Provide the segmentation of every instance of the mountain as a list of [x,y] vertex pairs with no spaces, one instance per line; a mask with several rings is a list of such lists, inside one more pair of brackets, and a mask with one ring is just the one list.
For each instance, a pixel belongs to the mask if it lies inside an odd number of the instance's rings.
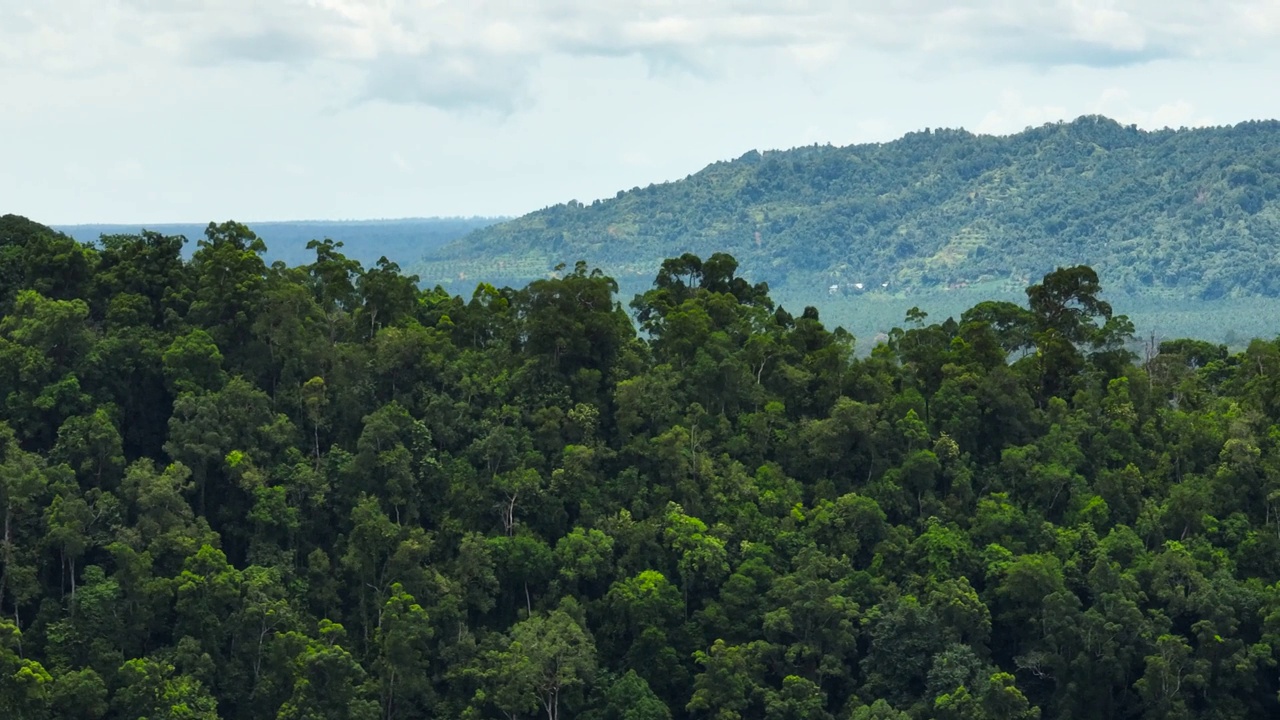
[[[305,247],[313,239],[330,238],[344,243],[343,253],[369,267],[383,256],[400,264],[407,265],[421,257],[424,252],[457,240],[468,233],[500,221],[505,218],[472,217],[468,218],[420,218],[385,220],[339,221],[293,221],[252,223],[253,230],[266,241],[268,248],[266,255],[268,261],[280,260],[291,266],[305,264],[314,260],[315,253]],[[81,225],[57,225],[52,228],[83,242],[94,242],[102,235],[135,234],[143,228],[169,235],[183,235],[189,240],[184,252],[189,256],[195,249],[195,241],[204,237],[205,224],[85,224]]]
[[1095,266],[1107,287],[1125,293],[1201,299],[1280,295],[1280,121],[1247,122],[1231,127],[1146,131],[1102,117],[1090,116],[998,137],[957,130],[925,130],[885,143],[747,153],[736,160],[716,163],[682,180],[633,189],[589,205],[572,201],[474,231],[461,240],[429,252],[414,269],[427,283],[486,280],[516,284],[549,274],[557,263],[585,259],[624,280],[649,279],[662,259],[684,253],[733,253],[746,274],[779,290],[820,289],[822,294],[927,293],[957,287],[1020,288],[1058,266],[1081,263]]

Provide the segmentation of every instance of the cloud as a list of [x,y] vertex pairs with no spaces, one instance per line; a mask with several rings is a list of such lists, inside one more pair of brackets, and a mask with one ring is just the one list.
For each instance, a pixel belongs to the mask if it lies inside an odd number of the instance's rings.
[[1071,120],[1081,114],[1103,115],[1123,124],[1132,124],[1147,129],[1155,129],[1209,126],[1215,124],[1213,119],[1200,113],[1191,102],[1181,99],[1147,108],[1136,102],[1129,91],[1118,87],[1106,88],[1090,105],[1074,113],[1065,106],[1028,102],[1017,92],[1007,90],[1003,93],[998,107],[988,112],[974,129],[976,133],[997,135],[1014,133],[1047,123]]
[[354,102],[383,101],[400,104],[421,104],[454,110],[490,110],[504,115],[514,112],[527,101],[530,65],[505,62],[484,54],[458,51],[442,51],[379,57],[359,63],[364,76],[362,87]]
[[1125,124],[1135,124],[1146,129],[1155,129],[1210,126],[1216,124],[1213,119],[1200,113],[1193,104],[1183,99],[1158,105],[1153,108],[1145,108],[1136,104],[1127,90],[1113,87],[1105,90],[1095,104],[1092,113],[1105,115]]
[[193,45],[186,52],[189,60],[214,65],[230,60],[237,61],[275,63],[289,63],[308,60],[323,54],[323,49],[314,36],[282,28],[270,28],[251,32],[210,36]]
[[1002,95],[999,107],[987,113],[974,129],[978,134],[1006,134],[1018,132],[1026,128],[1064,119],[1067,112],[1066,108],[1055,105],[1041,105],[1026,103],[1018,93],[1006,90]]
[[1280,11],[1271,0],[1245,0],[1226,8],[1193,0],[1059,0],[1031,3],[1008,0],[903,0],[893,3],[843,0],[748,0],[729,3],[712,0],[631,0],[625,3],[594,0],[407,0],[372,3],[365,0],[118,0],[112,3],[0,0],[0,66],[69,73],[105,72],[135,63],[175,62],[199,65],[240,62],[285,64],[306,70],[336,62],[358,71],[363,79],[352,92],[356,99],[432,105],[438,108],[511,112],[529,101],[532,72],[549,56],[642,57],[657,74],[673,70],[714,75],[727,50],[768,52],[803,69],[817,70],[838,61],[843,50],[875,50],[904,65],[927,66],[938,62],[1013,63],[1040,67],[1133,65],[1165,58],[1223,56],[1267,51],[1280,34]]

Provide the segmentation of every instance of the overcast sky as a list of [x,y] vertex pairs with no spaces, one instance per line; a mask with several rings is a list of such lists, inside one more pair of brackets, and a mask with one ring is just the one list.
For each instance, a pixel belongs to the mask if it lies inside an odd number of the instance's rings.
[[1094,112],[1148,128],[1219,124],[1280,116],[1280,0],[1210,2],[1187,0],[626,0],[0,0],[0,213],[15,212],[46,223],[370,218],[443,215],[515,215],[574,198],[586,202],[639,185],[676,179],[749,150],[884,141],[924,127],[954,127],[999,134]]

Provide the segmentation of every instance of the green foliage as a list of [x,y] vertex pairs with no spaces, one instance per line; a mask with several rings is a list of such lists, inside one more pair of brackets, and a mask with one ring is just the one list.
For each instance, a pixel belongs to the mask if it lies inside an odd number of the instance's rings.
[[[1077,264],[1053,270],[1028,289],[1026,304],[990,300],[946,320],[916,310],[865,358],[811,306],[794,315],[739,273],[734,257],[684,255],[661,262],[654,286],[631,301],[643,337],[628,320],[614,279],[583,264],[520,289],[481,285],[467,298],[419,288],[389,260],[366,271],[331,242],[313,242],[314,264],[265,266],[261,239],[239,224],[214,225],[190,261],[166,235],[115,236],[78,250],[37,226],[4,221],[0,242],[20,231],[25,254],[2,255],[18,287],[5,296],[0,326],[0,716],[23,718],[369,719],[535,717],[598,720],[1151,717],[1230,718],[1280,715],[1280,340],[1256,340],[1242,351],[1191,340],[1164,341],[1139,362],[1125,347],[1132,327],[1104,301],[1095,271]],[[83,263],[83,282],[55,291],[39,272]],[[1240,187],[1265,177],[1231,171]]]

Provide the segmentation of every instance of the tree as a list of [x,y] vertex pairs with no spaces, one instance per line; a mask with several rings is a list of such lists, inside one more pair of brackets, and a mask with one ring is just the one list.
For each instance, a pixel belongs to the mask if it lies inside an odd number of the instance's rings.
[[1060,268],[1046,275],[1041,283],[1028,287],[1026,291],[1037,332],[1055,331],[1069,342],[1077,343],[1089,341],[1099,328],[1093,324],[1097,319],[1108,320],[1112,317],[1111,306],[1097,297],[1101,289],[1096,272],[1092,268],[1081,265],[1068,268]]
[[232,648],[247,671],[246,683],[239,690],[249,703],[274,708],[279,707],[288,696],[293,677],[280,656],[287,653],[287,644],[300,638],[297,634],[302,616],[291,601],[281,569],[256,566],[246,567],[240,574],[242,593],[234,618]]
[[81,384],[80,373],[94,337],[87,324],[89,310],[84,300],[51,300],[32,289],[17,293],[12,311],[0,319],[0,397],[4,397],[5,413],[32,448],[47,449],[53,444],[55,431],[67,417],[86,411],[89,399]]
[[1082,370],[1083,360],[1078,348],[1082,345],[1103,353],[1120,353],[1115,359],[1122,362],[1128,359],[1120,345],[1133,333],[1132,324],[1122,317],[1113,318],[1111,305],[1097,297],[1101,289],[1096,272],[1090,267],[1081,265],[1068,268],[1060,268],[1044,276],[1042,283],[1028,287],[1027,292],[1035,330],[1034,338],[1038,348],[1042,391],[1046,397],[1065,391],[1069,378]]
[[614,539],[597,528],[586,530],[576,526],[569,534],[561,538],[556,544],[554,552],[560,579],[570,588],[585,589],[612,575],[614,568]]
[[10,214],[0,216],[0,313],[10,309],[12,297],[26,288],[56,300],[88,297],[91,278],[98,262],[98,254],[94,249],[76,242],[73,238],[20,216]]
[[137,658],[126,662],[119,670],[123,686],[114,696],[114,704],[120,716],[161,720],[218,720],[217,703],[200,681],[177,672],[172,664],[147,658]]
[[383,620],[382,616],[395,584],[400,583],[411,589],[420,589],[425,575],[424,560],[430,549],[431,540],[422,528],[401,526],[381,511],[377,498],[363,493],[351,512],[350,530],[341,564],[355,583],[356,592],[348,594],[354,599],[363,642],[369,643]]
[[861,667],[867,678],[866,685],[867,690],[899,707],[907,707],[916,699],[924,696],[931,660],[943,647],[944,640],[938,618],[928,606],[922,604],[913,596],[908,595],[874,606],[868,613],[868,634],[870,642],[866,655],[861,661]]
[[430,675],[430,662],[428,641],[434,632],[426,611],[397,583],[392,585],[377,633],[379,656],[376,664],[383,710],[382,717],[388,720],[405,716],[412,717],[429,711]]
[[17,720],[34,720],[47,717],[48,699],[53,679],[40,663],[23,658],[21,654],[21,633],[15,624],[6,619],[0,621],[0,708],[4,708]]
[[174,315],[184,313],[190,301],[191,275],[182,257],[182,249],[188,238],[144,230],[138,235],[104,235],[98,240],[101,247],[98,265],[93,276],[93,295],[99,307],[98,316],[110,316],[112,306],[118,307],[116,299],[127,296],[142,298],[146,312],[133,319],[139,324],[157,326],[172,322]]
[[17,439],[7,424],[0,422],[0,512],[4,513],[0,536],[0,612],[20,623],[23,608],[39,594],[35,537],[40,530],[38,523],[40,506],[45,496],[47,481],[42,462],[36,455],[25,452],[18,446]]
[[935,710],[939,719],[952,720],[995,720],[999,718],[1013,718],[1021,720],[1035,720],[1040,717],[1039,708],[1030,707],[1026,699],[1015,686],[1013,676],[1007,673],[994,673],[982,684],[976,695],[963,686],[957,688],[955,692],[939,696],[935,702]]
[[88,668],[76,671],[65,671],[58,674],[54,679],[50,694],[51,717],[70,720],[94,720],[105,716],[109,708],[107,687],[99,674],[93,670]]
[[[360,263],[345,256],[339,250],[345,246],[343,242],[326,238],[322,240],[310,240],[305,247],[309,250],[315,250],[316,259],[308,268],[315,298],[332,323],[338,320],[343,312],[350,312],[358,306],[356,282],[363,272]],[[330,342],[337,339],[332,333],[337,329],[331,324]]]
[[855,652],[858,638],[859,607],[851,596],[855,592],[842,562],[811,547],[800,551],[794,560],[794,571],[777,578],[767,592],[769,603],[774,609],[764,614],[764,637],[781,646],[786,664],[797,675],[809,682],[819,683],[828,678],[844,676]]
[[232,628],[221,619],[234,616],[240,609],[243,580],[241,573],[232,566],[222,552],[206,544],[185,561],[183,571],[176,577],[176,632],[198,640],[200,647],[222,666],[225,672],[232,641]]
[[660,571],[644,570],[636,575],[614,582],[604,600],[606,610],[599,633],[602,645],[610,656],[621,657],[626,666],[635,669],[659,697],[670,703],[688,674],[679,661],[688,654],[677,651],[676,646],[683,646],[679,625],[685,616],[681,592]]
[[609,685],[604,698],[606,705],[601,720],[671,720],[671,711],[652,691],[646,681],[633,670],[628,670],[624,675]]
[[748,715],[749,710],[759,702],[761,694],[757,679],[762,670],[760,656],[764,643],[758,642],[735,646],[728,645],[722,640],[716,640],[705,652],[699,651],[694,654],[695,662],[704,669],[695,679],[693,695],[686,708],[697,717],[706,717],[715,720],[740,720]]
[[67,419],[58,429],[58,440],[49,455],[53,461],[67,464],[77,473],[82,483],[105,489],[112,489],[117,485],[125,465],[122,438],[115,423],[105,408],[100,407],[91,414],[75,416]]
[[344,626],[327,620],[320,620],[317,638],[294,634],[291,640],[302,648],[293,659],[293,684],[291,696],[279,709],[276,720],[373,720],[378,717],[378,704],[367,697],[365,671],[352,654],[341,644],[345,638]]
[[1155,652],[1146,658],[1146,668],[1142,677],[1134,685],[1147,703],[1147,715],[1154,718],[1173,718],[1190,717],[1190,712],[1187,703],[1187,691],[1203,684],[1207,680],[1201,674],[1196,662],[1191,659],[1192,649],[1185,639],[1177,635],[1165,634],[1155,639]]
[[399,266],[384,256],[378,259],[376,266],[365,271],[356,281],[356,287],[362,302],[360,313],[369,324],[369,337],[373,336],[379,326],[390,326],[398,323],[401,319],[412,316],[417,304],[418,291],[416,286],[418,276],[401,276]]
[[634,336],[630,322],[613,297],[618,288],[617,283],[598,269],[588,272],[586,263],[580,261],[565,277],[533,281],[520,296],[528,332],[527,349],[533,354],[548,358],[552,367],[563,377],[570,379],[584,370],[594,370],[603,377],[610,374],[614,360],[624,344]]
[[1005,353],[1017,353],[1033,346],[1032,332],[1035,319],[1032,312],[1013,303],[1002,301],[983,301],[961,314],[961,324],[972,323],[988,327],[995,335]]
[[222,368],[223,356],[213,338],[201,328],[195,328],[186,334],[176,338],[162,356],[164,365],[166,382],[174,396],[185,393],[217,392],[227,381],[226,375]]
[[44,513],[44,521],[47,528],[46,543],[57,550],[60,558],[60,575],[64,568],[70,587],[70,596],[74,598],[77,582],[77,564],[97,539],[91,531],[106,512],[115,507],[115,497],[94,488],[82,495],[78,486],[70,482],[69,478],[55,484],[55,492]]
[[266,250],[266,244],[247,226],[236,222],[214,223],[210,222],[191,259],[190,266],[196,288],[189,310],[189,318],[194,324],[207,330],[219,346],[237,348],[236,360],[247,360],[252,347],[245,342],[260,305],[266,282],[267,268],[261,256]]
[[784,677],[782,689],[776,692],[770,691],[766,694],[765,707],[765,720],[824,720],[832,717],[826,710],[826,696],[819,686],[809,680],[792,675]]
[[728,573],[727,555],[724,541],[708,532],[707,525],[697,518],[685,514],[678,504],[670,503],[666,517],[665,538],[677,556],[677,565],[682,581],[686,616],[688,612],[690,592],[700,580],[709,583],[715,582]]
[[169,438],[164,450],[174,459],[190,469],[197,488],[197,508],[204,513],[211,490],[215,493],[214,500],[224,516],[231,517],[247,511],[245,498],[226,482],[225,461],[232,452],[239,452],[265,459],[271,442],[286,440],[287,426],[273,425],[273,421],[278,419],[271,411],[270,397],[244,379],[237,376],[216,392],[200,394],[188,393],[180,396],[175,403],[169,425]]
[[591,679],[596,666],[594,641],[572,614],[578,610],[575,603],[567,599],[556,609],[546,614],[536,613],[515,624],[499,648],[491,651],[486,656],[485,684],[490,688],[489,696],[482,692],[476,699],[489,698],[511,718],[529,708],[541,706],[548,720],[558,720],[561,716],[561,700],[564,692]]

